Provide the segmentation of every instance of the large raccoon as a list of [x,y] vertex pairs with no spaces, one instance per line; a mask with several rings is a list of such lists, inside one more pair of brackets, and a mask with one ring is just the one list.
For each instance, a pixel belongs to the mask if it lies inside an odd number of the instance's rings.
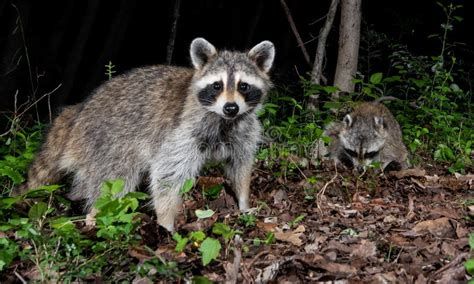
[[104,180],[122,178],[125,182],[124,193],[134,191],[144,175],[150,175],[149,189],[152,195],[158,223],[170,231],[174,231],[174,221],[181,204],[179,192],[184,182],[197,176],[204,163],[208,160],[226,161],[225,171],[232,184],[241,210],[249,209],[249,192],[252,164],[262,128],[255,114],[272,85],[268,73],[273,63],[275,52],[274,45],[268,41],[263,41],[246,53],[227,51],[217,51],[215,47],[203,38],[196,38],[191,42],[190,53],[193,68],[186,68],[166,66],[153,66],[136,69],[108,81],[96,89],[85,103],[67,108],[56,118],[43,146],[29,170],[27,188],[33,188],[57,182],[62,175],[70,174],[72,178],[71,200],[85,199],[85,211],[89,210],[99,196],[101,184]]
[[361,170],[373,162],[380,162],[382,169],[386,169],[397,170],[407,168],[408,164],[407,158],[408,154],[405,146],[402,140],[402,133],[399,125],[389,110],[382,104],[378,102],[372,102],[368,103],[362,103],[358,106],[340,122],[334,122],[328,125],[323,135],[332,138],[327,148],[320,144],[319,152],[320,156],[327,156],[351,168],[355,168]]

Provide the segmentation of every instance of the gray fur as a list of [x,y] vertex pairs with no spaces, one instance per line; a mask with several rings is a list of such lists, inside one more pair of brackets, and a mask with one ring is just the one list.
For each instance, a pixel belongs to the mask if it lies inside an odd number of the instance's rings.
[[376,102],[370,103],[363,103],[356,107],[353,112],[345,116],[342,122],[334,122],[328,125],[323,135],[332,138],[327,148],[320,142],[318,152],[320,157],[326,156],[347,166],[362,169],[373,162],[380,162],[383,170],[390,164],[399,169],[407,168],[409,164],[407,159],[408,153],[402,139],[402,133],[399,125],[391,113],[383,104]]
[[[267,66],[259,66],[254,58],[245,53],[225,51],[217,52],[211,44],[200,37],[192,42],[190,51],[194,69],[164,66],[153,66],[136,69],[108,81],[94,91],[88,100],[81,104],[66,109],[55,120],[43,146],[29,172],[28,188],[36,188],[41,185],[57,182],[61,175],[68,173],[74,178],[70,195],[71,199],[86,199],[85,209],[89,210],[99,195],[102,181],[120,178],[125,180],[124,194],[135,190],[145,174],[150,176],[150,188],[158,223],[170,231],[174,231],[174,219],[181,205],[179,190],[185,181],[198,175],[203,164],[210,159],[228,161],[225,170],[232,183],[238,199],[240,210],[249,209],[249,190],[252,165],[261,130],[255,111],[263,101],[271,83],[267,73],[271,64],[266,57]],[[252,90],[260,94],[258,104],[250,106],[245,95],[236,90],[243,78],[247,80]],[[219,108],[218,102],[235,102],[240,103],[241,109],[236,117],[226,117]],[[214,78],[223,78],[226,86],[218,93],[207,95]],[[272,43],[266,42],[266,53],[273,61],[274,51]],[[209,102],[205,106],[197,98],[200,91]]]

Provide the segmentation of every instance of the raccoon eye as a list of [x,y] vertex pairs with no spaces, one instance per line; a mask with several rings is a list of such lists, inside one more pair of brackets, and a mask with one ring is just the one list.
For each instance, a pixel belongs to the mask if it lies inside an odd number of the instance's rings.
[[355,151],[345,148],[344,151],[349,155],[352,157],[358,157],[358,155]]
[[371,151],[373,152],[368,152],[364,154],[364,158],[369,159],[371,159],[378,155],[379,151]]
[[249,89],[249,85],[248,84],[244,82],[240,82],[238,87],[239,89],[239,91],[244,92],[245,92]]
[[212,85],[213,89],[218,91],[222,89],[222,87],[221,83],[216,81],[216,83],[215,81]]

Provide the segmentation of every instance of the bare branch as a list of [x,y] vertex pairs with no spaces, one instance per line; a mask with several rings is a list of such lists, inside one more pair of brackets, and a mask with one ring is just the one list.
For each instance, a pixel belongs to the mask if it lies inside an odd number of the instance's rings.
[[298,44],[299,48],[300,47],[306,62],[310,65],[311,65],[310,58],[308,53],[301,38],[297,29],[290,11],[285,1],[286,0],[280,0],[282,6],[285,13],[286,13],[288,21],[293,32],[297,40]]
[[332,0],[326,19],[325,23],[320,32],[313,68],[311,75],[311,79],[312,83],[316,84],[320,84],[322,73],[322,67],[325,56],[326,44],[327,38],[333,23],[339,2],[339,0]]
[[174,20],[172,24],[170,36],[167,48],[167,57],[166,61],[167,65],[170,65],[172,60],[172,56],[173,54],[177,29],[178,20],[180,15],[179,13],[181,0],[175,0],[174,12],[173,17],[174,15]]

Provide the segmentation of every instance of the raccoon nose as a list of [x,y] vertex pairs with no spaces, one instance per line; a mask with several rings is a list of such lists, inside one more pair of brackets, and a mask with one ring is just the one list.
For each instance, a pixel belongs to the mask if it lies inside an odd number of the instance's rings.
[[239,108],[237,104],[235,103],[226,103],[223,107],[223,111],[225,115],[231,116],[235,116],[239,111]]

